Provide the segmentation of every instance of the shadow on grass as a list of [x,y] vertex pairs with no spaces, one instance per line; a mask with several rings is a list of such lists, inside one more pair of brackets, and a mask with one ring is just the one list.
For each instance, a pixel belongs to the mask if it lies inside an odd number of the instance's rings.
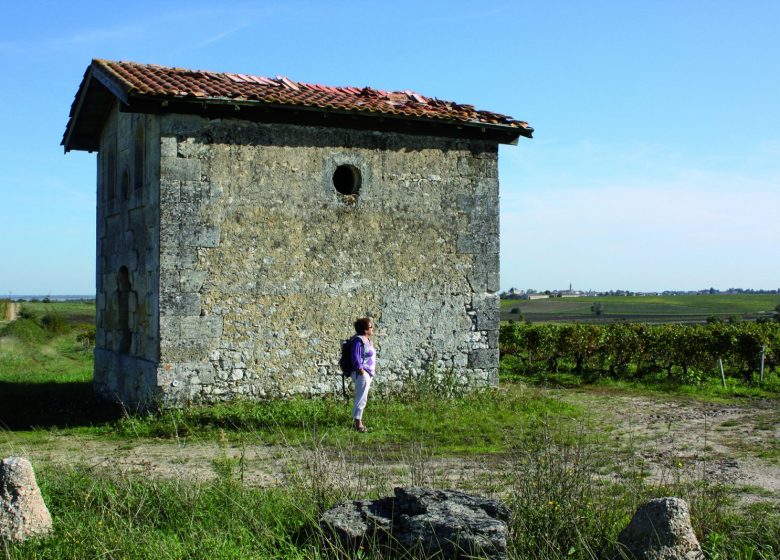
[[0,428],[12,430],[28,430],[34,428],[67,428],[98,425],[117,420],[124,414],[120,405],[101,400],[93,393],[92,382],[54,383],[14,383],[0,381]]

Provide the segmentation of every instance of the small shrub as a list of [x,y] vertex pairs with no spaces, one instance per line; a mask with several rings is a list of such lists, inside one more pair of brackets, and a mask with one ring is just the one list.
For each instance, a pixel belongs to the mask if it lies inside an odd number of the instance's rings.
[[396,395],[399,401],[407,403],[431,400],[445,400],[461,398],[468,393],[468,389],[452,369],[440,370],[432,365],[419,375],[409,374],[400,392]]
[[39,324],[40,320],[40,315],[33,309],[27,306],[22,306],[17,316],[21,319],[29,319],[34,321]]
[[94,325],[82,324],[77,327],[79,331],[76,335],[75,341],[78,349],[84,352],[90,352],[94,349],[96,342],[96,328]]
[[64,334],[70,331],[72,327],[66,318],[61,314],[55,311],[48,311],[41,319],[40,324],[50,334],[55,335]]

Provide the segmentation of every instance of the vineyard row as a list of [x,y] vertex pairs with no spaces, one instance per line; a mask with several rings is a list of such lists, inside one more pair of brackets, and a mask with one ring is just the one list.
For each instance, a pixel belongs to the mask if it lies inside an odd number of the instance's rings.
[[720,360],[726,374],[750,382],[759,371],[763,360],[765,374],[777,371],[780,365],[780,323],[750,323],[691,325],[651,325],[636,323],[618,323],[603,325],[575,324],[551,325],[515,322],[501,325],[499,344],[502,356],[512,356],[513,369],[521,373],[528,373],[569,371],[589,378],[610,377],[618,379],[631,377],[640,378],[664,373],[668,378],[684,382],[695,381],[713,375],[720,375]]

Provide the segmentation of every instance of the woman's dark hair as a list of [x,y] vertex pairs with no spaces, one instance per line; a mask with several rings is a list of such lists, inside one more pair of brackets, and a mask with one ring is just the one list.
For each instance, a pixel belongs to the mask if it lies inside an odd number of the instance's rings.
[[355,330],[357,334],[362,335],[366,333],[372,321],[369,317],[363,317],[365,318],[360,318],[356,320],[354,324]]

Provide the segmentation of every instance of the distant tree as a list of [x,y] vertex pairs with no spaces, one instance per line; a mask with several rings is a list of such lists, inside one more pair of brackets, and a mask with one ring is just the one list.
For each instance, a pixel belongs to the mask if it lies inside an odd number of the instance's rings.
[[712,315],[707,317],[706,322],[708,324],[714,324],[723,323],[723,319],[716,315]]
[[604,307],[602,303],[600,302],[595,302],[595,303],[591,305],[591,312],[598,316],[602,315],[604,311]]

